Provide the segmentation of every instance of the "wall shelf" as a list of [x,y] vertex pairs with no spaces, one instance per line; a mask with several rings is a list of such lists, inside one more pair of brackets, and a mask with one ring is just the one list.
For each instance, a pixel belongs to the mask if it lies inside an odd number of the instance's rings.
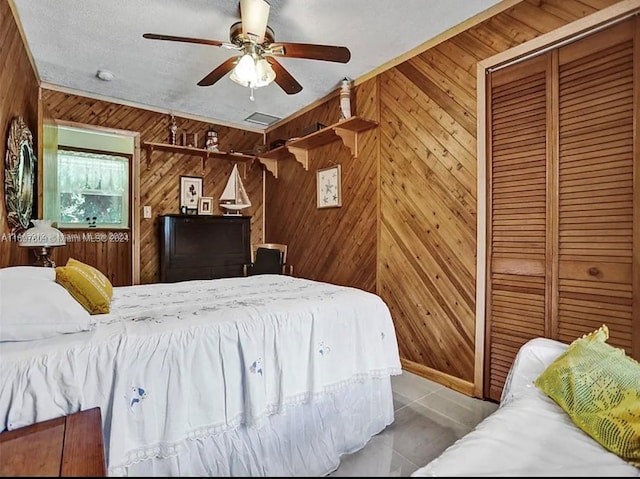
[[278,161],[294,159],[300,163],[304,169],[308,171],[309,159],[309,151],[322,146],[341,140],[350,150],[352,155],[357,158],[359,150],[358,143],[358,134],[378,126],[377,122],[358,117],[351,117],[300,138],[289,140],[287,144],[256,155],[250,155],[242,153],[222,152],[215,152],[199,148],[161,143],[149,142],[142,142],[147,151],[146,166],[149,170],[153,151],[167,151],[179,154],[198,156],[202,158],[202,167],[204,171],[204,161],[209,158],[214,158],[241,163],[243,177],[246,178],[246,165],[251,163],[257,158],[262,165],[277,178],[278,174]]
[[358,137],[359,133],[372,129],[378,126],[377,122],[358,117],[351,117],[300,138],[292,139],[285,145],[258,155],[258,159],[277,179],[277,166],[278,160],[289,159],[292,155],[307,171],[309,162],[309,151],[333,142],[341,140],[351,151],[352,155],[357,158],[358,154]]
[[147,152],[146,164],[147,170],[150,169],[150,163],[152,154],[155,150],[195,156],[202,157],[202,168],[204,171],[204,161],[209,158],[213,158],[242,163],[243,171],[243,177],[246,177],[246,164],[254,161],[256,157],[251,155],[233,152],[224,152],[220,151],[216,152],[204,149],[192,147],[152,142],[143,142],[143,146],[146,148]]

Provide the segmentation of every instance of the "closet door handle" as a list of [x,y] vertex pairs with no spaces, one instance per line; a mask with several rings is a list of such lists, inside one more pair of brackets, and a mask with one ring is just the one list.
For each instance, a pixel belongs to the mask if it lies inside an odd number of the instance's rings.
[[592,276],[596,276],[600,274],[600,270],[596,267],[590,267],[588,270],[588,274]]

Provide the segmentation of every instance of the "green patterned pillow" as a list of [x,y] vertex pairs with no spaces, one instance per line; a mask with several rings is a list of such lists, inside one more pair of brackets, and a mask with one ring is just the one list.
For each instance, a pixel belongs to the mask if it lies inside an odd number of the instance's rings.
[[607,449],[636,466],[640,466],[640,363],[625,355],[624,350],[615,348],[607,344],[608,334],[608,327],[604,324],[599,330],[574,341],[533,383],[557,403],[571,418],[574,423]]

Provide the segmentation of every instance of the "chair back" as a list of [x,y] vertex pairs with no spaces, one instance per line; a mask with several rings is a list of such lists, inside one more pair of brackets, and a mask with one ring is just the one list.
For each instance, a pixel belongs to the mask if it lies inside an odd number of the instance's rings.
[[274,243],[262,243],[253,246],[251,252],[251,264],[245,267],[245,275],[268,274],[285,274],[286,264],[287,245]]
[[281,264],[286,264],[287,258],[287,244],[271,243],[262,243],[260,244],[253,245],[251,252],[251,262],[254,263],[256,259],[256,255],[258,248],[273,249],[280,250],[281,254]]

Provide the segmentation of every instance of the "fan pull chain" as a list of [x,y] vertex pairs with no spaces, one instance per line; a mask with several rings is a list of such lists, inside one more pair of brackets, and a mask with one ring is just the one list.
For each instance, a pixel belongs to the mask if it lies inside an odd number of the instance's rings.
[[250,100],[253,101],[255,100],[254,95],[254,88],[252,85],[250,88]]

